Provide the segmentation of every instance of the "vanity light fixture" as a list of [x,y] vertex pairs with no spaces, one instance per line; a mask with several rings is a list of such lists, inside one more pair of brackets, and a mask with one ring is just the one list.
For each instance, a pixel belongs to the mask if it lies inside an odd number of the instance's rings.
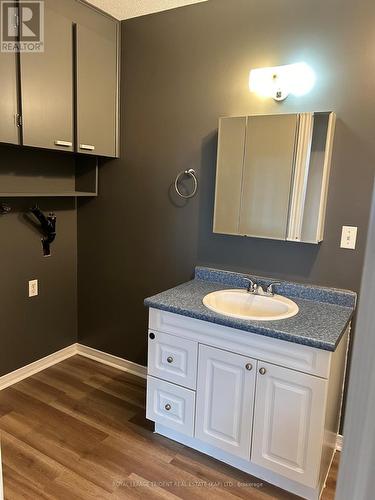
[[251,69],[249,77],[249,85],[250,91],[255,92],[260,95],[266,97],[271,97],[277,101],[281,101],[287,98],[289,94],[300,96],[304,95],[311,91],[315,83],[316,79],[315,73],[309,65],[304,62],[301,62],[292,64],[280,66]]

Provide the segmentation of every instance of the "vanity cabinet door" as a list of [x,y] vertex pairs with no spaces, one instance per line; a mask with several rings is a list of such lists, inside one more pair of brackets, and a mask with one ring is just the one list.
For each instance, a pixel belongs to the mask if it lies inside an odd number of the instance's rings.
[[259,361],[258,366],[254,418],[253,440],[251,458],[252,462],[307,486],[316,487],[319,475],[324,426],[325,404],[327,381],[323,379]]
[[20,53],[23,127],[23,145],[60,150],[73,151],[74,134],[73,127],[73,23],[69,15],[64,12],[64,0],[50,0],[45,2],[44,8],[45,14],[45,40],[43,53]]
[[0,104],[0,142],[19,144],[19,135],[16,118],[18,111],[17,84],[16,55],[17,54],[4,52],[0,54],[0,69],[1,81]]
[[236,456],[249,460],[250,456],[256,369],[256,361],[250,358],[211,347],[200,345],[199,350],[197,394],[195,437],[201,440]]

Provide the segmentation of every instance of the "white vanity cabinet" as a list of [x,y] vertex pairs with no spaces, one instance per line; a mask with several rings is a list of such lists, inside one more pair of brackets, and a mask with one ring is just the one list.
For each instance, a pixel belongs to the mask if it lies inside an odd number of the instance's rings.
[[335,449],[341,408],[343,381],[345,370],[348,334],[344,335],[336,351],[331,352],[238,330],[150,308],[148,377],[147,390],[147,418],[154,421],[156,432],[203,452],[275,485],[308,499],[316,500],[320,497]]

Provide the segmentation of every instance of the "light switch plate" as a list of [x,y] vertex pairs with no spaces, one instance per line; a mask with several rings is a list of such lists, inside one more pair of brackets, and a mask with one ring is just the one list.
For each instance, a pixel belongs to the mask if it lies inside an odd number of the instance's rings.
[[30,280],[29,283],[29,297],[33,297],[38,295],[38,280],[36,279],[34,280]]
[[356,245],[357,234],[358,228],[354,226],[343,226],[342,229],[341,243],[340,246],[341,248],[350,249],[355,249]]

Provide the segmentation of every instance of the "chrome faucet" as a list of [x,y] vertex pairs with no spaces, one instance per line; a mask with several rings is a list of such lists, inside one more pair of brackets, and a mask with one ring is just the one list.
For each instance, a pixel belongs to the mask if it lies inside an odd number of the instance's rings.
[[247,292],[249,293],[256,294],[258,290],[258,286],[260,286],[251,279],[252,278],[244,277],[244,280],[249,282],[247,288]]
[[249,284],[247,286],[247,293],[256,293],[257,287],[258,289],[258,284],[254,282],[251,278],[249,278],[246,276],[244,276],[244,280],[249,282]]
[[263,287],[254,281],[250,278],[246,276],[243,280],[248,281],[247,292],[256,295],[268,296],[271,297],[275,295],[274,290],[274,286],[278,285],[281,283],[279,282],[271,282],[268,286],[265,292],[263,288]]

